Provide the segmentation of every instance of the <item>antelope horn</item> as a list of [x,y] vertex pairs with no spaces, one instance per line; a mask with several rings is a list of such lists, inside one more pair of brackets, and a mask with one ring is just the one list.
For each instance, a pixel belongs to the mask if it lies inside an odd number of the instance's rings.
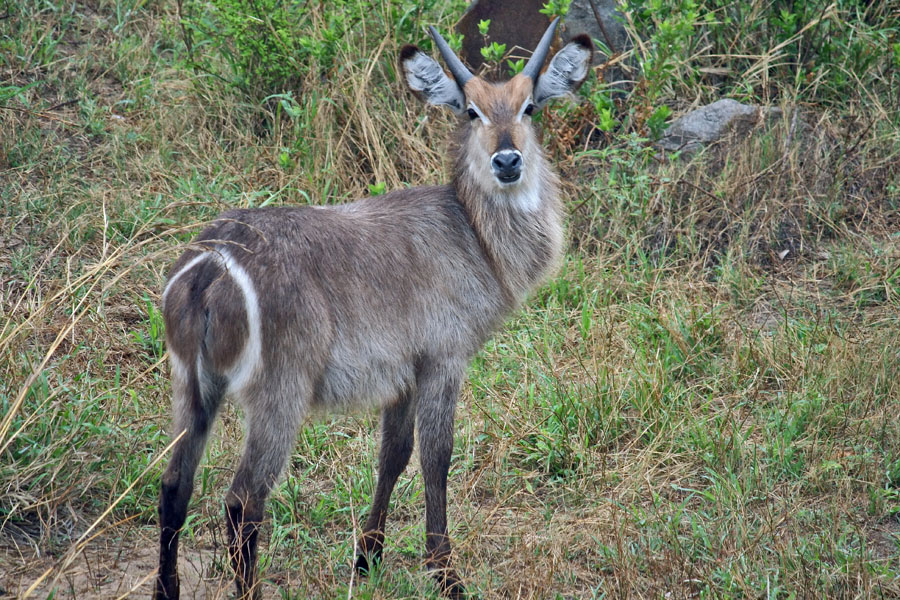
[[556,17],[551,23],[543,35],[532,56],[521,72],[521,74],[531,78],[535,83],[538,77],[549,52],[556,28],[559,22],[560,18]]
[[455,54],[444,39],[433,26],[429,26],[430,33],[437,46],[444,61],[460,88],[463,88],[466,83],[474,76]]

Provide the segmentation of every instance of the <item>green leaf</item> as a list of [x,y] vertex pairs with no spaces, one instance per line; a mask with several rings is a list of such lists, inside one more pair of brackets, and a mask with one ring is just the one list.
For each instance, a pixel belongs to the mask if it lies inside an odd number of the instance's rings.
[[36,81],[23,86],[0,86],[0,102],[4,103],[30,89],[38,85],[42,81]]
[[493,42],[491,44],[482,48],[481,53],[485,60],[491,62],[497,62],[502,59],[506,52],[506,45]]

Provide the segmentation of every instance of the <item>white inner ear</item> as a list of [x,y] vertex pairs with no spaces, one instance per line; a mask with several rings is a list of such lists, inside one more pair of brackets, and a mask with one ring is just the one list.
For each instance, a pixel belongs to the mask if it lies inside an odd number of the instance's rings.
[[427,102],[436,105],[448,105],[457,113],[463,112],[464,102],[464,96],[458,85],[448,77],[438,63],[433,59],[421,52],[418,52],[403,62],[403,66],[408,84],[411,89],[422,94]]
[[532,97],[533,96],[529,95],[521,106],[517,114],[516,119],[517,121],[521,121],[523,117],[528,106],[533,103]]
[[541,106],[550,99],[566,95],[579,83],[584,80],[587,74],[591,52],[578,43],[570,43],[557,53],[552,60],[547,70],[539,76],[538,82],[534,94],[534,102],[537,106]]
[[477,114],[484,124],[489,125],[492,123],[491,122],[473,101],[470,100],[468,104],[468,108],[474,110]]

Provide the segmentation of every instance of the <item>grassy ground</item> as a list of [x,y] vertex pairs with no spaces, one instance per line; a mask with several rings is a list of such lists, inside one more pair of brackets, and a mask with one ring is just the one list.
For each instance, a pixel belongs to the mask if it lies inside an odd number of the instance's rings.
[[[458,565],[472,589],[486,598],[895,598],[900,596],[900,49],[897,7],[851,2],[804,12],[795,3],[743,1],[734,16],[711,0],[674,42],[663,37],[683,24],[686,2],[669,2],[649,16],[636,7],[628,25],[647,41],[624,59],[644,66],[637,93],[616,95],[597,83],[588,84],[580,106],[556,106],[542,117],[546,142],[565,179],[571,244],[562,270],[477,356],[461,401],[450,481],[450,521]],[[423,43],[426,22],[449,28],[464,3],[341,3],[347,22],[315,2],[302,15],[311,40],[301,43],[292,94],[272,98],[247,65],[218,51],[198,27],[200,4],[111,0],[76,3],[49,0],[0,5],[0,597],[106,598],[148,595],[156,558],[155,503],[168,440],[168,384],[158,299],[164,272],[193,233],[225,207],[340,202],[378,189],[443,181],[450,117],[417,104],[396,82],[395,56],[403,43]],[[420,598],[436,593],[422,564],[424,498],[417,465],[412,464],[395,491],[384,566],[367,582],[352,577],[353,544],[373,492],[376,416],[356,413],[309,423],[302,431],[286,477],[274,494],[264,532],[261,559],[268,598]],[[198,476],[180,567],[186,597],[228,597],[220,506],[240,445],[240,414],[226,409]],[[783,108],[782,117],[687,160],[663,157],[646,142],[662,118],[724,95]],[[224,81],[243,68],[250,74],[235,86]],[[785,33],[770,38],[767,27],[784,22]]]

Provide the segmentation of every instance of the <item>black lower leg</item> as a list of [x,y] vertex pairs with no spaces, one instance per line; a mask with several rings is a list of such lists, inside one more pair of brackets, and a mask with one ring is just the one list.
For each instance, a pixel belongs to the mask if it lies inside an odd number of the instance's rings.
[[159,506],[160,526],[160,554],[159,567],[154,596],[155,600],[174,600],[178,598],[180,593],[177,572],[178,542],[179,531],[185,520],[186,516],[187,499],[180,497],[185,495],[176,481],[174,485],[164,483],[162,487]]
[[391,494],[400,475],[408,464],[413,447],[413,436],[414,416],[409,398],[403,397],[395,404],[384,409],[382,416],[382,431],[377,484],[371,510],[358,544],[358,553],[355,565],[356,570],[363,575],[367,574],[372,566],[380,562],[384,544],[384,531]]
[[418,425],[420,448],[420,459],[425,487],[426,521],[426,565],[433,573],[444,596],[456,599],[465,598],[465,592],[459,577],[451,566],[451,547],[448,535],[447,518],[447,480],[453,446],[453,420],[455,404],[459,387],[459,379],[442,372],[439,367],[430,372],[424,371],[420,385],[422,392],[418,409]]
[[256,588],[255,573],[257,558],[258,535],[261,518],[261,514],[257,515],[255,511],[250,511],[243,501],[230,497],[226,502],[226,516],[230,556],[234,572],[238,598],[257,598],[259,594]]
[[179,584],[177,572],[179,533],[186,519],[187,509],[193,487],[193,477],[204,445],[207,428],[201,423],[189,429],[184,437],[175,448],[173,456],[163,475],[159,502],[160,542],[159,567],[154,594],[155,600],[175,600],[179,598]]
[[[225,502],[230,555],[235,574],[235,582],[239,598],[258,598],[261,594],[256,571],[258,539],[266,501],[291,450],[302,413],[293,409],[288,405],[280,405],[270,402],[261,414],[248,409],[247,420],[248,424],[244,453],[237,469]],[[277,409],[285,409],[281,414]]]
[[173,375],[173,404],[175,413],[174,432],[180,437],[174,447],[171,459],[162,477],[159,507],[160,531],[160,548],[159,567],[154,594],[155,600],[178,600],[180,591],[177,570],[179,532],[185,522],[188,504],[193,490],[193,478],[203,452],[210,426],[214,418],[224,390],[222,381],[215,376],[209,376],[211,382],[204,394],[201,390],[196,372],[192,372],[186,379],[182,373]]
[[428,533],[426,540],[426,566],[432,573],[440,589],[443,596],[456,600],[462,599],[466,597],[465,589],[457,573],[451,566],[451,553],[449,539],[445,534]]
[[358,541],[358,552],[354,567],[360,575],[365,576],[369,574],[370,570],[380,564],[383,552],[384,540],[384,535],[382,531],[366,531]]

